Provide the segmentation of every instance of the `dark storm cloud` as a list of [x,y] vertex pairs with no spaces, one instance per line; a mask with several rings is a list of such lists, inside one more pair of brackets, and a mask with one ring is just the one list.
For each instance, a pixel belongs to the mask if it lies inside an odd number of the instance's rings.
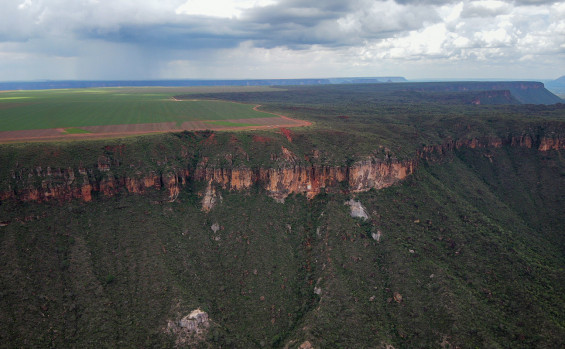
[[134,24],[126,24],[110,30],[97,28],[81,28],[77,30],[77,35],[81,38],[139,45],[160,48],[179,50],[196,50],[206,48],[214,49],[235,47],[241,42],[248,39],[247,34],[233,29],[233,23],[226,23],[227,20],[218,21],[217,19],[201,18],[189,23],[164,23],[144,25]]
[[[331,60],[334,67],[343,66],[369,67],[384,59],[396,62],[448,59],[452,62],[502,60],[511,57],[514,61],[533,60],[537,57],[557,57],[551,62],[560,62],[558,55],[565,46],[565,6],[560,2],[541,0],[504,0],[500,1],[470,0],[174,0],[0,0],[0,58],[3,65],[22,66],[22,58],[35,62],[50,59],[53,63],[71,67],[72,62],[79,71],[84,66],[97,65],[100,72],[116,58],[123,63],[119,67],[136,73],[148,69],[156,62],[159,66],[192,67],[199,61],[199,67],[237,65],[234,59],[253,70],[256,62],[269,65],[275,55],[289,59],[314,61],[319,57],[322,65]],[[144,65],[142,69],[135,70],[134,64]],[[233,54],[236,59],[225,58],[226,54]],[[92,58],[104,54],[105,60]]]
[[241,25],[248,26],[258,29],[251,34],[250,38],[267,47],[319,44],[333,46],[345,46],[359,43],[367,39],[389,37],[406,31],[421,28],[424,22],[438,21],[439,17],[434,9],[419,6],[409,7],[396,5],[391,1],[331,1],[327,2],[305,1],[284,1],[278,4],[250,10],[244,13],[241,20]]
[[94,16],[94,21],[72,24],[70,33],[75,33],[79,38],[102,40],[163,48],[192,50],[206,48],[232,48],[245,41],[252,41],[256,47],[270,48],[282,46],[297,49],[302,49],[311,45],[320,45],[336,47],[358,44],[368,39],[388,37],[403,32],[420,28],[425,22],[438,21],[439,17],[433,8],[418,6],[409,7],[398,5],[391,1],[371,1],[367,0],[318,2],[312,1],[285,0],[277,4],[245,10],[239,18],[222,18],[193,15],[175,15],[144,19],[143,12],[134,20],[126,15],[120,22],[115,15],[107,17],[100,14]]
[[[139,2],[127,1],[104,2],[100,1],[54,0],[5,0],[0,3],[0,41],[23,41],[34,38],[46,38],[65,37],[81,39],[92,39],[176,49],[227,48],[234,47],[245,41],[251,41],[259,46],[268,48],[277,46],[300,47],[307,45],[324,45],[334,47],[356,45],[368,40],[394,37],[442,21],[436,9],[440,5],[461,3],[459,0],[397,0],[393,1],[353,0],[349,1],[339,0],[316,1],[310,0],[283,0],[267,6],[244,9],[239,17],[219,18],[175,13],[175,9],[183,4],[185,0],[143,1]],[[461,18],[491,17],[511,11],[512,3],[500,1],[496,3],[508,6],[486,7],[484,2],[465,1]],[[516,0],[515,4],[537,4],[550,3],[545,0]]]
[[322,21],[332,20],[336,20],[348,13],[352,9],[354,1],[350,2],[336,1],[321,2],[311,1],[299,1],[293,0],[291,1],[283,1],[277,4],[253,9],[246,11],[242,19],[249,22],[256,23],[265,23],[274,26],[287,26],[295,24],[305,27],[312,27]]
[[231,48],[247,40],[259,46],[268,48],[281,46],[299,48],[309,45],[323,45],[335,47],[359,44],[368,39],[389,37],[411,30],[421,28],[425,22],[436,22],[440,19],[432,6],[400,5],[390,1],[354,0],[350,1],[336,0],[321,1],[303,0],[283,0],[271,5],[246,9],[236,18],[223,18],[175,13],[175,9],[185,2],[180,0],[160,1],[151,6],[151,2],[118,1],[110,3],[97,1],[55,0],[7,0],[0,5],[3,19],[0,23],[0,41],[23,41],[36,37],[64,37],[82,39],[92,39],[176,49]]

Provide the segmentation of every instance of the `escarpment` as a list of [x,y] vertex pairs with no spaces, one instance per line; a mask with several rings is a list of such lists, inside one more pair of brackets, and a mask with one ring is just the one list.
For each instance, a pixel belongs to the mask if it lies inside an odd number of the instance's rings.
[[394,159],[382,160],[373,158],[357,162],[350,166],[308,166],[289,163],[286,167],[258,168],[243,167],[235,168],[224,168],[208,166],[204,163],[199,164],[196,169],[172,170],[161,174],[151,173],[144,176],[139,173],[135,176],[122,176],[114,175],[109,166],[88,171],[84,174],[77,176],[72,168],[54,170],[37,168],[33,170],[23,169],[12,171],[12,177],[8,189],[0,194],[0,200],[14,199],[20,201],[43,202],[53,200],[67,201],[73,199],[81,199],[85,201],[91,201],[95,195],[110,197],[124,191],[129,193],[142,194],[151,189],[164,189],[169,199],[173,200],[179,195],[181,188],[191,181],[208,183],[208,187],[214,185],[226,190],[237,191],[247,190],[254,186],[258,186],[277,201],[283,201],[289,194],[304,194],[311,199],[323,190],[334,192],[344,189],[354,192],[383,188],[391,185],[414,172],[416,161],[399,161]]
[[79,175],[75,175],[75,170],[71,168],[53,170],[49,167],[45,169],[38,167],[32,170],[28,169],[11,170],[11,179],[7,190],[0,192],[0,200],[15,199],[19,201],[43,202],[52,200],[67,201],[73,199],[80,199],[87,202],[92,200],[94,195],[98,194],[108,197],[115,195],[123,190],[132,193],[144,194],[148,189],[165,189],[172,200],[180,193],[180,188],[188,179],[189,170],[182,170],[160,174],[150,173],[144,176],[116,176],[110,171],[110,167],[106,165],[103,171],[106,173],[101,173],[100,168],[87,170],[82,168],[78,170]]
[[[25,202],[65,201],[77,199],[87,202],[97,196],[110,197],[122,192],[143,194],[150,190],[164,190],[168,200],[175,200],[183,188],[190,183],[206,183],[206,189],[199,193],[203,198],[203,209],[210,210],[219,197],[214,187],[232,191],[245,191],[255,186],[280,203],[291,194],[304,194],[310,199],[323,192],[331,193],[340,192],[360,192],[388,187],[397,183],[416,171],[420,161],[437,159],[460,148],[499,148],[503,146],[533,148],[542,151],[560,150],[565,149],[565,140],[557,135],[538,137],[526,133],[521,136],[472,138],[446,141],[440,144],[422,146],[413,159],[399,160],[386,154],[386,158],[368,157],[346,165],[323,165],[299,162],[294,154],[282,146],[280,156],[273,154],[272,159],[279,159],[260,167],[240,166],[220,166],[210,164],[207,158],[202,158],[193,166],[184,167],[171,163],[160,163],[163,169],[145,172],[141,169],[126,174],[120,163],[103,156],[91,167],[86,166],[61,168],[23,167],[11,170],[10,177],[2,179],[4,184],[0,194],[0,201],[15,200]],[[184,151],[181,156],[188,155]]]
[[244,190],[256,185],[265,190],[267,194],[278,201],[283,201],[289,194],[304,194],[309,198],[313,198],[323,190],[330,192],[339,191],[344,185],[347,191],[358,192],[369,190],[373,188],[380,189],[391,185],[403,179],[414,171],[416,164],[415,160],[401,161],[394,159],[384,160],[373,158],[353,163],[349,166],[323,166],[313,165],[307,166],[290,163],[283,167],[261,168],[254,169],[248,168],[199,168],[195,171],[194,180],[216,184],[227,190]]
[[465,148],[477,149],[484,148],[499,148],[503,146],[518,147],[532,149],[536,149],[540,151],[561,150],[565,149],[565,140],[558,135],[546,137],[534,136],[526,133],[519,136],[510,136],[502,138],[498,137],[492,137],[470,138],[455,140],[449,140],[440,144],[422,146],[418,153],[420,159],[431,159],[445,155],[458,149]]

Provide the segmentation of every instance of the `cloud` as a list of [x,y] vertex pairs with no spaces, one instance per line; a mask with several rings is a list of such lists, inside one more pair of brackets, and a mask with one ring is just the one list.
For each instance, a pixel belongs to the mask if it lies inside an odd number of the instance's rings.
[[122,25],[114,29],[108,30],[104,28],[84,28],[76,33],[81,38],[92,40],[99,40],[111,42],[118,42],[148,47],[153,47],[154,49],[185,50],[212,49],[231,47],[236,47],[240,41],[246,40],[245,33],[233,29],[228,25],[216,25],[216,22],[205,19],[199,19],[188,24],[180,23],[146,24],[148,25],[130,24]]
[[474,17],[482,18],[495,17],[500,15],[509,14],[512,9],[512,5],[506,2],[502,1],[480,0],[482,1],[473,1],[465,4],[463,10],[461,14],[461,18],[476,18]]
[[[170,74],[171,66],[190,74],[208,74],[198,76],[225,74],[260,74],[279,68],[289,74],[310,74],[315,71],[335,76],[348,72],[364,75],[375,75],[377,69],[393,67],[400,73],[404,61],[414,65],[453,64],[463,62],[469,66],[483,62],[520,64],[537,61],[539,71],[547,71],[543,64],[565,66],[563,55],[565,48],[565,6],[562,2],[523,0],[325,0],[143,0],[3,0],[0,4],[0,53],[3,63],[15,67],[0,69],[0,80],[22,70],[25,60],[31,64],[27,71],[38,70],[30,66],[43,60],[56,75],[65,70],[57,64],[67,64],[69,73],[81,77],[104,73],[104,67],[113,74],[128,76]],[[301,61],[318,62],[316,68]],[[384,75],[397,74],[393,71],[383,71]],[[242,70],[234,70],[233,64],[240,66]],[[261,58],[250,57],[249,51]],[[280,60],[281,55],[289,65]]]
[[536,6],[549,5],[559,2],[555,0],[516,0],[513,2],[519,5],[532,5]]

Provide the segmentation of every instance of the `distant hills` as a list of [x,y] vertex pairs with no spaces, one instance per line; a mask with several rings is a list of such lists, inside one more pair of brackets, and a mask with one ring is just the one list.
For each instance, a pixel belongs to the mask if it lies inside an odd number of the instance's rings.
[[546,82],[546,87],[552,92],[562,97],[565,96],[565,75],[564,75],[552,81]]
[[196,86],[265,86],[312,85],[345,84],[381,83],[400,82],[408,82],[404,77],[365,77],[359,78],[355,77],[349,78],[344,78],[302,79],[248,79],[234,80],[226,79],[218,80],[206,79],[198,80],[194,79],[180,80],[111,80],[107,81],[97,80],[28,81],[24,82],[0,82],[0,90],[30,90],[53,89],[78,88],[115,87],[173,87]]
[[[385,89],[399,93],[408,93],[411,100],[415,98],[421,101],[429,101],[452,104],[550,104],[563,103],[562,99],[545,88],[544,84],[540,82],[524,81],[474,81],[440,82],[410,82],[403,77],[388,76],[390,77],[357,77],[310,79],[271,79],[213,80],[124,80],[106,81],[84,80],[19,82],[0,82],[0,90],[29,90],[81,88],[116,87],[176,87],[199,86],[303,86],[349,84],[380,84]],[[552,90],[565,95],[565,76],[548,83]]]
[[406,86],[405,90],[412,91],[434,93],[440,92],[457,93],[467,93],[474,92],[475,98],[470,102],[473,104],[551,104],[562,103],[563,100],[546,89],[543,83],[539,82],[524,81],[496,82],[473,82],[441,82],[419,83],[394,85],[397,86]]

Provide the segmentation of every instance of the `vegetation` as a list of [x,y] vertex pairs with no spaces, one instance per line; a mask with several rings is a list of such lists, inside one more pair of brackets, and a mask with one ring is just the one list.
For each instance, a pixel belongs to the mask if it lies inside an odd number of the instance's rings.
[[73,127],[69,128],[67,128],[63,131],[67,134],[76,134],[91,133],[90,131],[79,128]]
[[[381,347],[392,344],[395,348],[466,347],[556,348],[565,346],[565,219],[565,162],[562,150],[545,151],[506,144],[497,148],[460,148],[420,160],[416,173],[394,187],[354,194],[345,187],[338,193],[323,193],[310,200],[297,194],[279,204],[257,187],[241,192],[217,189],[223,200],[208,213],[201,212],[201,195],[206,183],[189,182],[172,203],[165,189],[138,194],[97,195],[92,202],[72,201],[39,203],[4,200],[0,204],[0,342],[9,347],[174,347],[176,338],[166,331],[167,323],[199,308],[210,314],[211,326],[194,347],[297,347],[307,340],[320,348]],[[118,139],[36,144],[0,145],[0,193],[30,179],[17,177],[29,170],[86,167],[98,176],[97,164],[102,156],[112,164],[108,175],[123,178],[146,173],[165,173],[173,168],[193,170],[201,163],[226,168],[280,166],[281,146],[295,154],[291,165],[346,165],[367,157],[416,159],[422,147],[460,139],[538,135],[565,139],[565,105],[465,105],[439,99],[427,101],[365,85],[289,87],[287,91],[203,94],[192,98],[215,98],[261,105],[263,109],[315,122],[313,127],[303,129],[237,132],[187,132]],[[344,202],[353,197],[366,207],[370,220],[353,218]]]
[[[225,88],[212,89],[208,88],[163,89],[155,88],[101,88],[92,89],[50,90],[3,92],[0,97],[0,131],[29,130],[55,128],[69,128],[73,130],[85,126],[132,124],[171,122],[181,123],[185,121],[206,120],[246,119],[274,117],[274,115],[253,110],[254,105],[248,105],[217,101],[176,101],[171,98],[174,94],[189,91],[195,92],[233,90]],[[247,90],[256,91],[261,89],[240,87],[239,90]]]

